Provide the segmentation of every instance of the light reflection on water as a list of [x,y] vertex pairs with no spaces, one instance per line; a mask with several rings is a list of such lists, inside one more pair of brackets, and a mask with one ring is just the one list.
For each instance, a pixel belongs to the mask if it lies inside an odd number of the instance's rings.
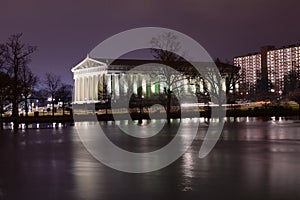
[[[76,133],[76,127],[61,128],[29,129],[25,131],[21,130],[19,135],[7,134],[12,132],[7,131],[0,135],[0,187],[5,199],[124,199],[124,197],[134,199],[300,199],[300,158],[300,123],[296,120],[277,119],[265,120],[254,118],[227,119],[221,138],[211,153],[203,159],[198,159],[198,153],[208,126],[207,120],[203,118],[198,129],[198,136],[188,151],[178,160],[168,167],[155,172],[140,175],[122,173],[109,168],[96,161],[83,147]],[[128,148],[148,150],[159,146],[172,137],[167,134],[162,134],[150,141],[146,140],[135,141],[134,146],[126,140],[124,141]],[[117,122],[100,122],[100,125],[110,134],[120,136],[121,132],[116,125],[129,122],[123,121]],[[93,122],[79,122],[74,126],[87,126]],[[172,126],[165,128],[169,130],[181,121],[173,119]],[[189,134],[188,120],[182,120],[186,125],[184,130]],[[141,126],[145,126],[149,121],[145,120]],[[17,190],[15,185],[22,185]],[[157,121],[153,123],[161,123]]]
[[[70,123],[59,123],[53,122],[55,123],[29,123],[26,128],[26,124],[24,123],[19,124],[19,129],[36,129],[57,128],[63,128],[67,127],[71,125]],[[14,125],[14,123],[12,122],[8,123],[3,123],[3,129],[6,130],[12,130]]]

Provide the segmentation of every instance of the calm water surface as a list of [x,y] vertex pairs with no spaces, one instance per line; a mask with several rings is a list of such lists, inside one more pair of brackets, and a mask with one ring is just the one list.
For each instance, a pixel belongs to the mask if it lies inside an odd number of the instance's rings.
[[[0,137],[0,199],[99,199],[103,200],[116,199],[300,199],[300,121],[292,120],[274,119],[267,121],[255,118],[227,119],[221,138],[211,153],[204,159],[198,159],[198,153],[208,126],[204,121],[200,125],[197,137],[190,149],[179,159],[169,166],[159,171],[143,174],[129,174],[110,169],[93,158],[86,150],[80,141],[76,131],[76,126],[85,126],[85,123],[79,123],[74,127],[59,127],[51,129],[36,129],[20,130],[17,134],[7,130],[1,132]],[[114,143],[125,149],[136,152],[145,152],[159,149],[172,140],[172,132],[178,128],[179,121],[175,120],[171,125],[166,125],[159,135],[149,139],[134,139],[124,134],[118,129],[117,124],[127,122],[109,122],[101,124],[107,135]],[[185,126],[187,135],[189,125],[188,121],[181,121]]]

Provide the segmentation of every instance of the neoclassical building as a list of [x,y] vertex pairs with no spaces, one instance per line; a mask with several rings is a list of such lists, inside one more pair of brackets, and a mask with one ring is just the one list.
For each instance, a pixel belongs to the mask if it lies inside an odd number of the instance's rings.
[[[144,97],[148,97],[162,93],[164,90],[165,86],[160,75],[151,76],[155,73],[152,66],[163,64],[167,64],[160,61],[150,60],[135,60],[119,59],[112,62],[106,59],[91,58],[88,54],[87,57],[71,69],[74,79],[74,93],[73,104],[96,103],[108,96],[112,99],[121,99],[123,95],[132,94],[136,94],[140,91]],[[232,80],[231,84],[235,84],[233,76],[235,77],[238,73],[239,68],[232,65],[216,62],[216,64],[222,76],[222,86],[228,93],[238,89],[235,85],[230,89],[225,87],[231,85],[227,82]],[[179,90],[182,95],[190,94],[196,92],[196,84],[189,84],[190,80],[186,76],[186,67],[180,63],[172,63],[173,67],[175,65],[177,71],[182,72],[184,78],[181,81],[183,86]],[[141,68],[136,69],[137,66],[142,66],[146,64],[149,65],[141,69]],[[199,89],[204,90],[202,84],[199,84]]]

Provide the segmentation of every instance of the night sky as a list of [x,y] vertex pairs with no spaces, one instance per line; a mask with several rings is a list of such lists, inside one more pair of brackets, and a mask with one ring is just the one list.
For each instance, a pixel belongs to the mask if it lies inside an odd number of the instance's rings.
[[270,44],[278,47],[291,44],[300,43],[300,28],[299,24],[300,14],[300,1],[296,0],[211,0],[207,1],[195,0],[132,0],[51,0],[1,0],[0,7],[0,42],[5,42],[10,34],[23,32],[25,42],[38,46],[39,50],[34,54],[33,61],[30,66],[37,75],[42,76],[46,71],[60,74],[65,82],[72,83],[72,74],[69,70],[81,60],[100,42],[115,34],[128,29],[149,26],[165,27],[176,30],[188,35],[196,40],[215,58],[232,61],[234,56],[259,51],[260,46]]

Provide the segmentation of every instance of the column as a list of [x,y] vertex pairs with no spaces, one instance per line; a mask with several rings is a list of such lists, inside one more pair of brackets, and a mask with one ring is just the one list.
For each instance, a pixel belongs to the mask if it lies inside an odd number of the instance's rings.
[[90,85],[89,83],[90,87],[90,90],[89,88],[90,94],[90,99],[93,103],[94,99],[94,92],[93,87],[94,85],[93,80],[93,76],[94,75],[90,76]]
[[84,101],[86,102],[88,98],[88,84],[87,77],[84,77]]
[[107,89],[107,80],[106,73],[103,73],[102,76],[101,80],[102,82],[102,89],[104,93],[106,99],[107,97],[108,92]]
[[147,86],[145,76],[141,74],[140,73],[140,77],[142,88],[142,95],[145,95],[147,90]]
[[84,99],[84,77],[81,77],[80,80],[80,101],[83,101]]
[[149,97],[151,96],[152,92],[151,82],[151,78],[149,74],[147,74],[145,75],[146,81],[146,96]]
[[97,102],[98,98],[98,75],[96,75],[94,79],[94,98]]
[[118,74],[116,74],[114,75],[114,79],[115,87],[114,85],[115,89],[114,87],[115,93],[115,98],[118,99],[120,94],[120,89],[119,91],[120,87],[119,89],[119,83]]
[[92,95],[91,92],[92,94],[91,90],[92,86],[91,85],[91,76],[88,76],[88,99],[89,101],[92,100]]
[[115,98],[115,83],[114,74],[111,74],[111,94],[112,98]]
[[155,83],[156,81],[155,88],[155,93],[156,95],[160,93],[160,83],[159,76],[158,74],[155,78]]
[[112,91],[111,90],[112,83],[111,80],[111,74],[107,74],[107,93],[110,94],[111,94]]
[[99,81],[98,79],[98,90],[101,96],[101,99],[103,99],[104,91],[104,86],[105,84],[103,80],[104,80],[104,74],[101,73],[98,77]]
[[137,94],[137,83],[138,85],[137,80],[138,79],[137,74],[132,74],[133,78],[133,81],[132,88],[133,86],[132,90],[133,88],[133,93],[136,94]]
[[123,81],[122,78],[123,75],[121,73],[119,74],[118,75],[119,89],[119,96],[123,96],[124,94],[124,88],[125,86]]
[[221,81],[222,86],[221,87],[223,88],[220,88],[224,91],[226,91],[226,79],[227,78],[223,77],[222,76]]
[[184,88],[184,94],[183,92],[184,95],[188,94],[189,90],[188,84],[189,86],[188,81],[185,76],[183,80]]
[[200,85],[199,83],[200,87],[200,92],[202,92],[203,94],[204,90],[204,86],[205,82],[203,79],[200,79]]
[[76,93],[77,94],[76,97],[76,101],[79,101],[80,97],[79,94],[80,96],[80,80],[81,79],[77,78],[77,82]]
[[91,88],[91,80],[90,82],[91,77],[89,75],[87,79],[88,81],[88,99],[90,102],[91,98],[91,90],[90,92]]
[[158,75],[159,77],[159,81],[160,85],[159,83],[160,91],[162,94],[164,91],[164,86],[165,82],[164,84],[162,76]]
[[92,100],[94,103],[95,99],[95,84],[94,75],[92,75]]

